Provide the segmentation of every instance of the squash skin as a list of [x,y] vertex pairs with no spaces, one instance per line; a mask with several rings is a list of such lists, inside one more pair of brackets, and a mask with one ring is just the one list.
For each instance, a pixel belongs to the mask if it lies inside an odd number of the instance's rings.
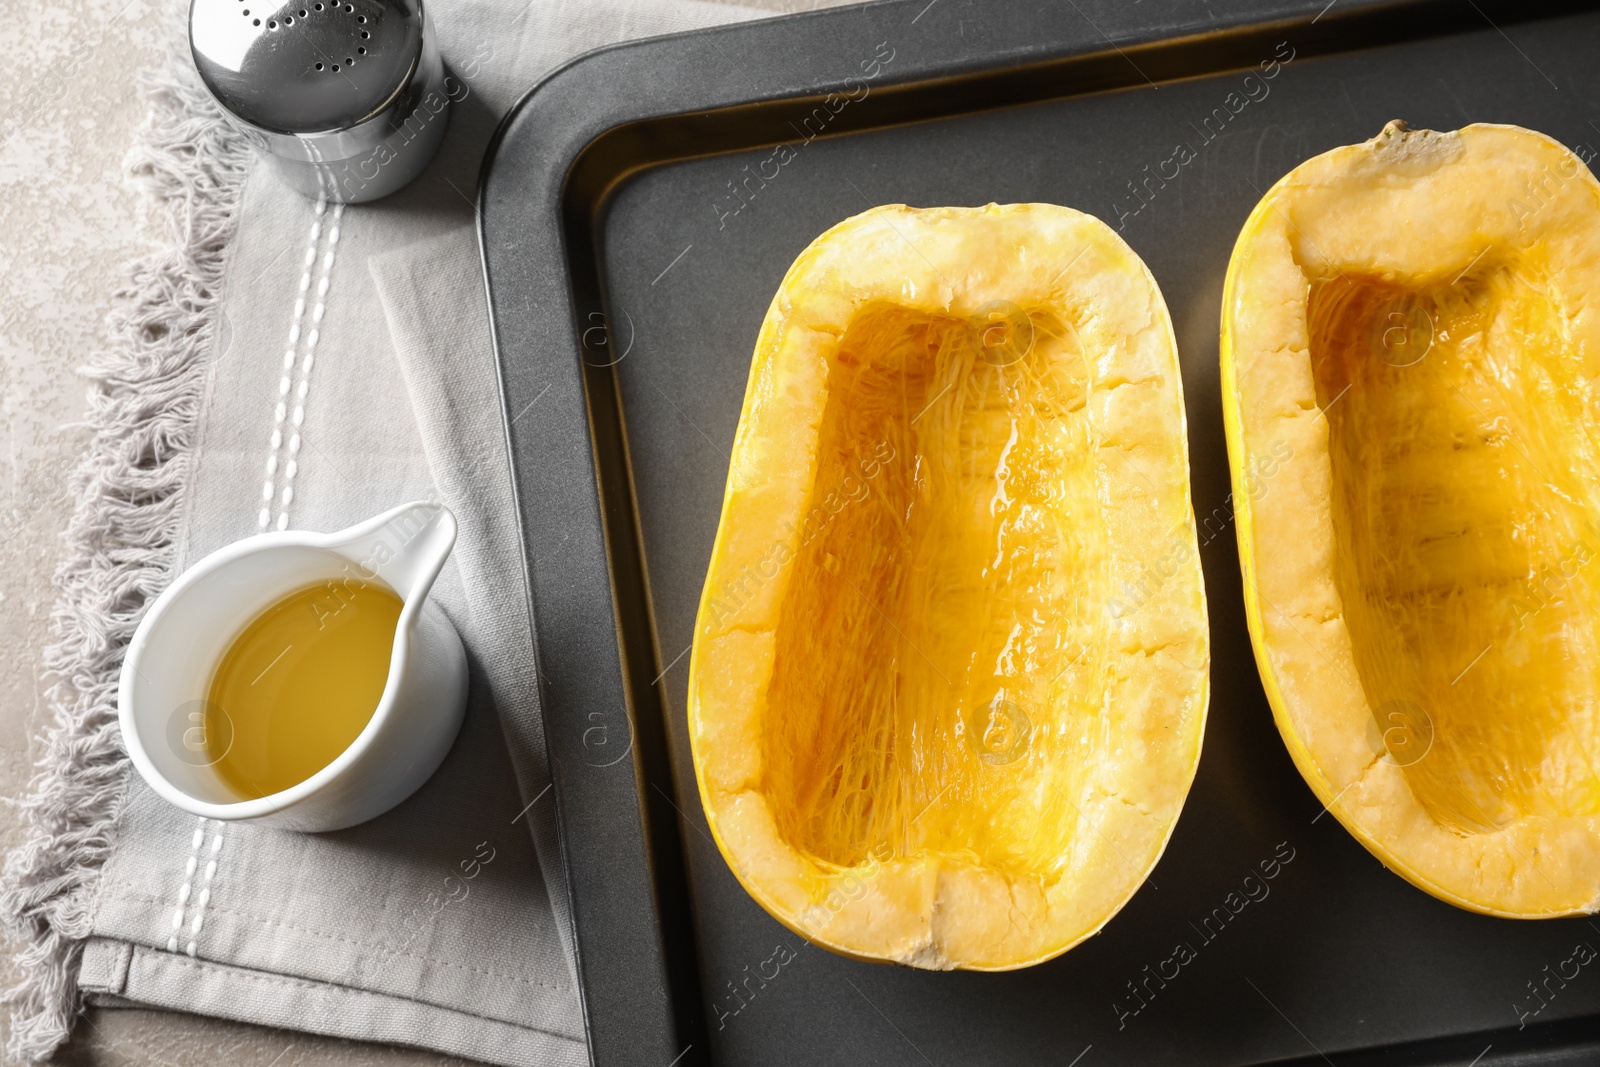
[[[1153,278],[1123,242],[1099,220],[1051,204],[926,211],[892,204],[846,220],[817,239],[797,258],[774,297],[756,343],[718,531],[698,616],[690,670],[688,716],[699,792],[717,846],[746,890],[787,929],[845,956],[933,969],[1010,970],[1048,960],[1095,933],[1132,897],[1164,851],[1198,762],[1208,696],[1209,647],[1188,476],[1186,426],[1171,323]],[[830,861],[793,845],[769,796],[763,744],[778,630],[799,550],[793,524],[813,498],[818,442],[836,351],[861,309],[885,302],[958,319],[998,299],[1029,302],[1052,274],[1069,298],[1139,323],[1120,348],[1101,357],[1094,381],[1111,383],[1095,397],[1097,418],[1130,434],[1129,455],[1150,456],[1153,492],[1106,505],[1128,549],[1116,557],[1124,583],[1160,566],[1161,579],[1121,624],[1113,667],[1142,656],[1157,665],[1111,694],[1133,724],[1115,739],[1135,752],[1116,767],[1091,762],[1085,792],[1065,800],[1090,821],[1070,856],[1049,857],[1068,871],[1055,879],[1005,873],[928,845],[906,854],[880,840],[843,862]],[[961,816],[934,796],[930,821]],[[727,595],[753,569],[764,576]],[[1152,425],[1143,437],[1128,427]]]
[[[1316,285],[1348,279],[1448,295],[1464,279],[1479,301],[1485,273],[1549,270],[1562,322],[1544,347],[1569,356],[1568,379],[1589,381],[1600,369],[1600,330],[1583,305],[1600,292],[1600,186],[1579,159],[1552,138],[1513,126],[1478,124],[1450,133],[1411,129],[1395,121],[1369,142],[1331,150],[1295,168],[1263,196],[1239,234],[1224,287],[1220,355],[1224,409],[1247,618],[1260,676],[1278,727],[1297,768],[1325,807],[1383,864],[1425,892],[1467,910],[1514,919],[1592,914],[1600,905],[1600,815],[1520,812],[1511,800],[1491,811],[1469,797],[1465,808],[1483,819],[1453,819],[1432,793],[1451,770],[1427,759],[1472,759],[1440,748],[1458,728],[1441,710],[1453,694],[1447,672],[1434,713],[1406,719],[1397,736],[1384,730],[1395,714],[1368,692],[1391,683],[1362,671],[1362,618],[1347,598],[1350,558],[1339,531],[1359,522],[1339,509],[1332,423],[1329,413],[1342,396],[1318,395],[1327,342],[1312,319]],[[1450,308],[1435,304],[1420,362],[1438,345],[1452,358]],[[1263,492],[1259,472],[1270,442],[1293,453]],[[1469,648],[1457,661],[1460,682],[1478,665]],[[1495,639],[1479,656],[1498,654]]]

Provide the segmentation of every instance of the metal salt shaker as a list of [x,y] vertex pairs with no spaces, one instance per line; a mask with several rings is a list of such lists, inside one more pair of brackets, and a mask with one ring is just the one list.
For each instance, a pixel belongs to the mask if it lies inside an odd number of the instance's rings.
[[421,171],[438,148],[446,127],[451,93],[430,20],[421,0],[192,0],[189,23],[190,48],[202,81],[229,118],[265,153],[286,182],[308,198],[353,203],[377,199],[405,185]]

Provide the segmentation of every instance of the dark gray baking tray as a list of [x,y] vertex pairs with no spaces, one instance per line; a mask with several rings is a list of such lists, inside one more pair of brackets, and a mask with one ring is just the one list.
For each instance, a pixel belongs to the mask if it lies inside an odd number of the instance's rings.
[[[1523,924],[1469,914],[1433,899],[1388,873],[1321,808],[1290,763],[1262,694],[1244,623],[1218,390],[1217,327],[1223,275],[1236,232],[1262,191],[1307,156],[1375,135],[1389,118],[1447,130],[1476,120],[1526,124],[1577,148],[1600,146],[1600,13],[1572,3],[1132,0],[1066,0],[1058,4],[904,0],[642,42],[589,55],[545,79],[504,122],[483,174],[481,231],[538,633],[537,651],[592,1055],[600,1065],[869,1063],[873,1064],[1586,1064],[1600,1062],[1600,965],[1572,963],[1580,942],[1600,947],[1600,925],[1582,919]],[[1199,776],[1167,853],[1150,881],[1102,934],[1053,962],[1011,974],[929,973],[849,961],[808,945],[769,918],[740,888],[709,840],[695,790],[684,716],[687,652],[754,339],[771,295],[794,255],[827,226],[877,203],[977,204],[1041,200],[1079,207],[1117,226],[1160,281],[1179,334],[1213,642],[1212,709]],[[1265,897],[1202,932],[1202,922],[1261,862],[1292,849]],[[1182,941],[1197,953],[1171,980],[1149,980]],[[1175,177],[1167,161],[1181,142],[1196,152]],[[1259,64],[1293,53],[1267,80]]]

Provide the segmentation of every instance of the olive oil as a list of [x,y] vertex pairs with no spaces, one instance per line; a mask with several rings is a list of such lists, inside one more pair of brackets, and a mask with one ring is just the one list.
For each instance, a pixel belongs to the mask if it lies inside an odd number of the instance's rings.
[[243,800],[277,793],[307,779],[336,759],[358,736],[374,714],[385,687],[402,600],[380,583],[343,578],[306,586],[279,599],[246,624],[230,642],[209,682],[205,709],[207,754],[222,782]]

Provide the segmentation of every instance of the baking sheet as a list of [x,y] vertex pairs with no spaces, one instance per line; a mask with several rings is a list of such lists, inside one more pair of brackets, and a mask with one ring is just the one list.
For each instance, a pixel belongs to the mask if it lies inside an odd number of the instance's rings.
[[[1243,614],[1218,387],[1217,338],[1222,279],[1239,225],[1272,182],[1311,154],[1371,137],[1392,117],[1443,130],[1478,121],[1526,124],[1589,156],[1600,143],[1600,16],[1568,5],[1334,4],[1077,3],[1038,13],[1025,4],[887,3],[628,46],[583,60],[536,90],[506,126],[482,188],[484,246],[522,504],[565,848],[579,923],[580,962],[597,1063],[886,1063],[1234,1064],[1312,1062],[1507,1064],[1537,1046],[1550,1064],[1600,1061],[1600,977],[1572,968],[1576,945],[1600,945],[1600,927],[1584,919],[1529,923],[1482,918],[1437,901],[1390,874],[1323,810],[1290,763],[1260,688]],[[1149,882],[1099,936],[1046,965],[1008,974],[928,973],[849,961],[808,945],[769,917],[739,886],[711,842],[694,788],[684,713],[689,646],[754,339],[772,293],[797,252],[836,221],[880,203],[980,205],[987,202],[1058,202],[1101,216],[1146,260],[1170,305],[1181,356],[1213,647],[1211,714],[1199,774],[1168,851]]]

